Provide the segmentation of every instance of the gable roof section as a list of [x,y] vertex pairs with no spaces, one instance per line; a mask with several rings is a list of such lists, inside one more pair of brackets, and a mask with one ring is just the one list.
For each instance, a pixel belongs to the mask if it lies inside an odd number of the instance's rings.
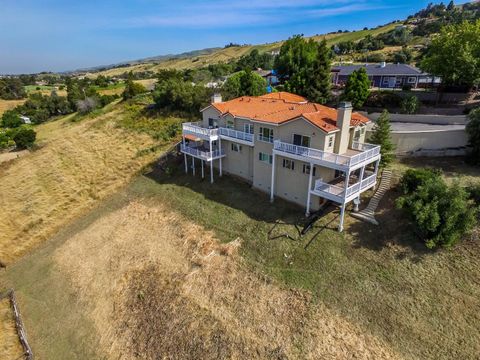
[[341,75],[348,76],[353,72],[361,68],[365,68],[368,75],[371,76],[385,76],[392,75],[390,76],[399,75],[408,76],[429,75],[416,68],[406,64],[387,64],[383,67],[378,64],[366,64],[364,65],[347,65],[335,66],[332,70],[337,72]]
[[[302,117],[323,131],[327,133],[339,130],[336,125],[337,119],[337,110],[318,104],[309,102],[303,97],[293,94],[285,92],[280,92],[257,97],[251,97],[247,96],[220,103],[214,103],[211,105],[224,115],[228,113],[236,117],[248,118],[255,121],[259,121],[278,125],[293,120],[298,119]],[[368,123],[369,119],[358,113],[352,113],[351,126],[359,126],[357,125]]]

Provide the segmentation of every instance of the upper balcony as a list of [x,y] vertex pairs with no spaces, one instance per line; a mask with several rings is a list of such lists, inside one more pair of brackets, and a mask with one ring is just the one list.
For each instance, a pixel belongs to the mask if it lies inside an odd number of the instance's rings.
[[316,149],[291,144],[275,140],[274,143],[274,152],[279,155],[297,159],[301,161],[310,162],[319,165],[344,171],[351,171],[359,168],[380,158],[380,146],[370,144],[354,142],[346,154],[341,155]]
[[236,142],[241,143],[248,146],[253,146],[254,144],[254,135],[250,133],[239,131],[233,129],[221,127],[221,128],[217,129],[219,130],[219,134],[222,139],[228,140]]
[[352,179],[347,183],[343,177],[335,179],[327,184],[320,179],[315,181],[315,185],[311,193],[316,195],[342,204],[347,203],[357,197],[363,192],[375,186],[377,177],[376,173],[370,173],[361,180]]
[[208,128],[201,126],[203,125],[201,121],[197,122],[183,123],[182,125],[183,135],[192,135],[207,141],[214,141],[218,139],[219,130],[216,128]]

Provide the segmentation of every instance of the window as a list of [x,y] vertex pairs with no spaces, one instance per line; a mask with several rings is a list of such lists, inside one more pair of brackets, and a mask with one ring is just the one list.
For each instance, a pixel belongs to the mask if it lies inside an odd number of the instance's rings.
[[246,133],[253,134],[254,132],[254,128],[253,124],[244,124],[244,132]]
[[234,121],[230,119],[229,118],[226,122],[226,128],[230,129],[234,129]]
[[283,168],[288,168],[286,169],[294,170],[294,161],[293,161],[289,159],[283,159]]
[[333,136],[329,136],[328,139],[328,147],[331,148],[333,146],[334,136],[332,135]]
[[360,129],[356,129],[354,133],[354,138],[353,140],[357,142],[359,141],[361,133],[361,130]]
[[387,77],[384,77],[383,80],[383,84],[389,84],[389,79],[391,78]]
[[344,176],[344,172],[343,172],[339,170],[335,170],[334,178],[344,177],[342,176]]
[[272,155],[267,154],[260,152],[259,155],[259,160],[266,163],[272,164],[273,157],[272,156]]
[[416,82],[416,77],[409,77],[408,79],[408,83],[411,84],[412,84]]
[[262,127],[260,127],[259,140],[262,141],[269,142],[273,143],[273,129]]
[[208,124],[209,128],[218,128],[218,119],[210,118],[208,120]]
[[293,137],[293,141],[294,145],[305,147],[309,147],[310,145],[310,137],[297,134],[294,134]]
[[232,143],[231,146],[231,150],[235,152],[241,152],[242,150],[242,146],[238,144],[234,143]]
[[365,127],[362,127],[361,129],[361,133],[362,135],[365,134]]
[[[306,164],[304,164],[303,167],[303,173],[309,175],[310,175],[310,167],[311,169],[310,165]],[[311,175],[316,176],[316,167],[313,167],[313,174]]]

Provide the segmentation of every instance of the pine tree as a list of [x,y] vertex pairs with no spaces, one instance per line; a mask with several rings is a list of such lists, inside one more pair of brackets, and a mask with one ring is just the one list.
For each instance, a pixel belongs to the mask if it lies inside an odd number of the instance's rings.
[[391,138],[391,130],[389,112],[385,109],[378,119],[374,127],[373,132],[369,140],[370,143],[376,144],[381,146],[381,166],[384,167],[391,163],[394,158],[394,145]]
[[312,101],[322,104],[324,104],[328,102],[331,96],[331,58],[332,56],[331,51],[328,47],[325,38],[323,41],[318,44],[317,54],[310,71],[310,78],[307,87],[307,97]]
[[452,0],[448,5],[446,9],[448,9],[446,10],[450,12],[453,11],[455,8],[454,1]]
[[366,72],[365,68],[361,68],[354,71],[349,77],[347,81],[344,95],[346,99],[352,102],[354,108],[360,108],[364,103],[367,99],[370,93],[370,81]]

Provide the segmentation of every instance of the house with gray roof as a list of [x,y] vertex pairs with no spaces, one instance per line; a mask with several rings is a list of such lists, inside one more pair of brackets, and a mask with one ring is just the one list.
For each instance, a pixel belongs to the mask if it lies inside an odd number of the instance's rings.
[[334,85],[344,85],[347,81],[349,76],[355,71],[364,67],[371,82],[371,87],[392,89],[395,88],[401,88],[404,86],[411,86],[412,88],[432,86],[437,86],[440,82],[440,78],[435,78],[428,74],[413,66],[405,64],[388,64],[384,62],[378,64],[348,65],[333,66],[332,70],[332,80]]

